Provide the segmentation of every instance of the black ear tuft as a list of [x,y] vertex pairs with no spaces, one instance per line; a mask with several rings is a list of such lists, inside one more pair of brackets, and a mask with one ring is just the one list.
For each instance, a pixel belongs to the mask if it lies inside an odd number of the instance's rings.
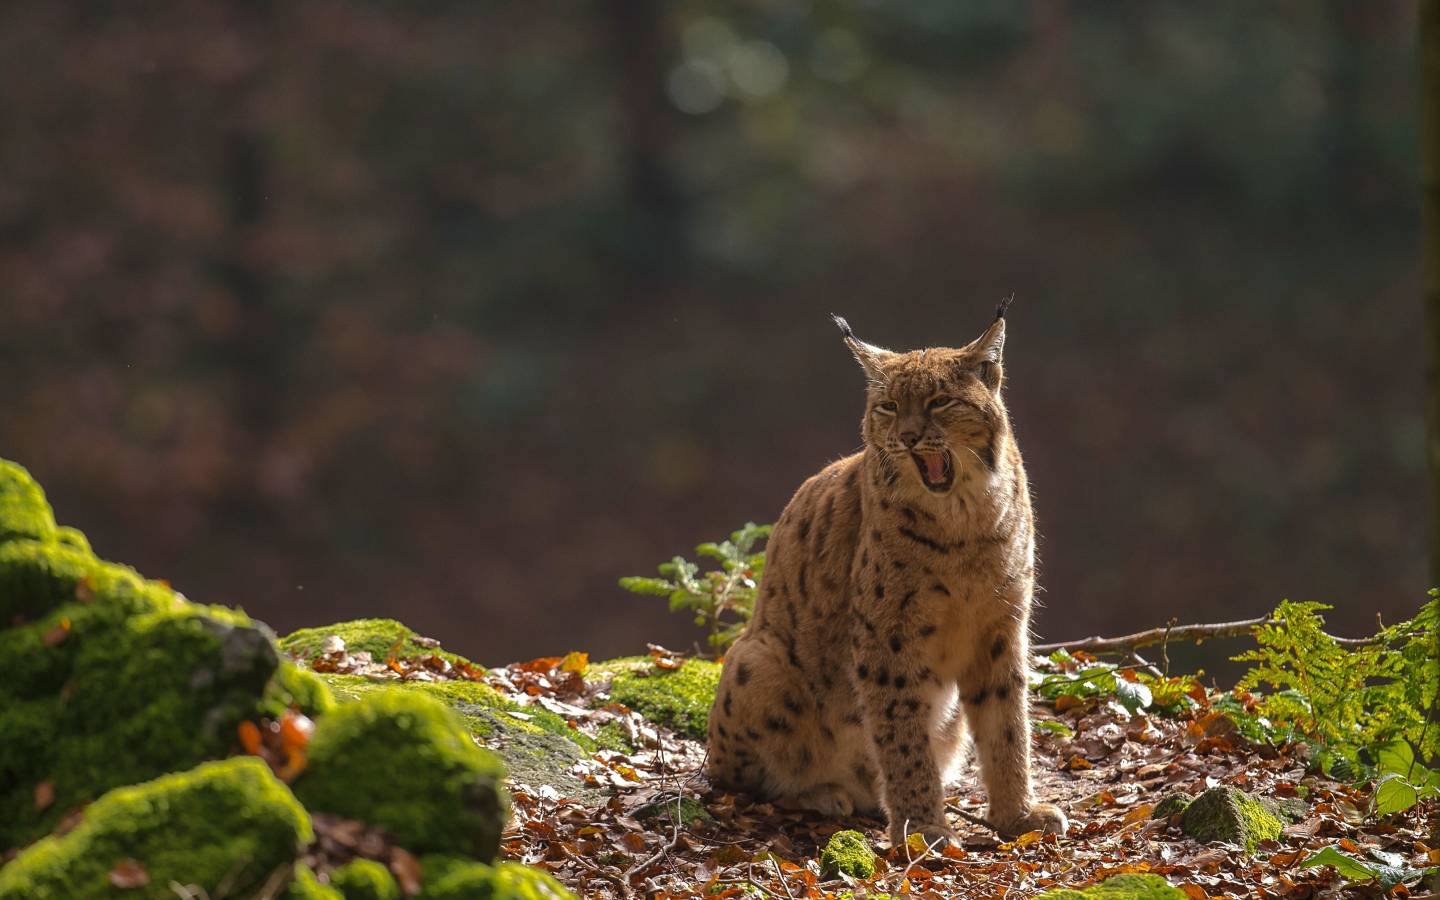
[[1000,300],[996,309],[996,320],[1003,319],[1010,306],[1014,300],[1014,293],[1010,297]]
[[851,340],[856,340],[853,332],[847,321],[842,317],[838,315],[832,314],[832,318],[841,330],[845,338]]

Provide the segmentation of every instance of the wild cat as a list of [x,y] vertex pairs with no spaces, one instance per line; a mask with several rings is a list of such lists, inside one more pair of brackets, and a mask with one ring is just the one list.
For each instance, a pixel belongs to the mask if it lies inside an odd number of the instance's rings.
[[918,831],[928,841],[956,839],[944,815],[942,786],[956,768],[967,723],[973,736],[991,824],[1010,835],[1039,829],[1064,835],[1068,820],[1056,805],[1037,803],[1032,793],[1027,686],[1029,612],[1034,588],[1034,527],[1026,476],[1002,398],[1006,301],[983,336],[963,347],[896,353],[860,342],[843,318],[835,318],[869,382],[863,429],[865,450],[834,463],[802,484],[774,527],[753,619],[727,655],[709,725],[709,777],[719,785],[772,798],[790,797],[827,814],[886,813],[892,842]]

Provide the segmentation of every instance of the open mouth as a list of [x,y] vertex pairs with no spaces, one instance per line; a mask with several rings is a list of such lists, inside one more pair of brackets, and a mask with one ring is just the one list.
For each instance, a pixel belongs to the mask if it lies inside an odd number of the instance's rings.
[[931,453],[912,453],[910,453],[917,466],[922,480],[927,488],[936,492],[944,491],[950,487],[953,481],[954,473],[949,452]]

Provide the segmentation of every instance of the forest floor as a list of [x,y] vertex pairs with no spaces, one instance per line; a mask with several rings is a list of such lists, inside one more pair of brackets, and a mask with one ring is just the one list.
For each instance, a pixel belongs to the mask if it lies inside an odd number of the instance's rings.
[[[1370,798],[1359,789],[1313,774],[1293,749],[1253,743],[1238,733],[1228,716],[1202,706],[1171,717],[1130,713],[1114,701],[1088,700],[1057,713],[1053,702],[1036,699],[1032,717],[1065,725],[1073,734],[1039,728],[1032,741],[1036,796],[1059,804],[1070,818],[1070,833],[1063,839],[1033,833],[1008,842],[956,812],[983,817],[984,795],[967,764],[961,781],[948,786],[951,820],[964,844],[933,853],[921,845],[889,847],[883,821],[865,818],[830,819],[806,810],[715,789],[704,777],[705,745],[605,702],[605,684],[586,684],[583,709],[573,687],[549,693],[519,667],[493,671],[492,684],[519,698],[515,685],[526,681],[529,701],[564,710],[582,732],[619,717],[644,749],[629,753],[601,750],[572,772],[610,797],[584,802],[544,786],[512,784],[515,814],[502,842],[505,857],[543,868],[584,898],[768,897],[776,900],[908,894],[918,898],[1024,898],[1054,887],[1081,888],[1113,875],[1130,872],[1159,874],[1197,900],[1208,897],[1298,900],[1314,897],[1381,897],[1375,883],[1347,881],[1329,866],[1301,867],[1306,856],[1326,846],[1400,866],[1424,867],[1436,861],[1425,820],[1428,803],[1382,822],[1367,814]],[[1152,820],[1153,805],[1172,792],[1198,793],[1223,784],[1273,799],[1303,797],[1310,812],[1249,854],[1238,846],[1198,843],[1169,820]],[[817,859],[831,833],[852,829],[863,833],[880,854],[874,879],[822,878]],[[673,824],[673,816],[655,816],[655,803],[677,794],[702,803],[708,821],[694,821],[692,803],[681,811],[685,824]],[[1399,884],[1384,896],[1434,898],[1420,886]]]

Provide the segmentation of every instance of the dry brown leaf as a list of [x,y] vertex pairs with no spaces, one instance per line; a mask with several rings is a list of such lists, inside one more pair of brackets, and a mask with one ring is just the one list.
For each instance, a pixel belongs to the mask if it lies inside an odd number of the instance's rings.
[[37,784],[34,790],[34,805],[37,812],[43,811],[54,803],[56,795],[53,779],[46,779]]
[[66,640],[71,631],[72,627],[71,620],[67,617],[62,617],[57,625],[50,630],[43,636],[42,640],[45,645],[53,647],[58,645]]
[[141,863],[134,859],[127,858],[120,860],[108,874],[108,879],[111,884],[122,889],[132,889],[141,887],[149,883],[151,877]]
[[400,847],[391,847],[390,852],[390,859],[389,868],[399,884],[403,893],[410,897],[417,894],[423,889],[424,871],[422,863],[416,857]]

